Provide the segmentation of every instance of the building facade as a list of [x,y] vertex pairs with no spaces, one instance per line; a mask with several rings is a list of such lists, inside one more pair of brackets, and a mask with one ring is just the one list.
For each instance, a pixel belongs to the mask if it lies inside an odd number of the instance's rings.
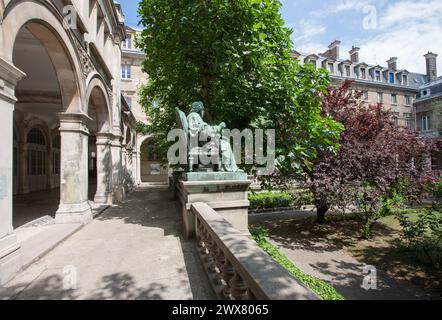
[[[136,35],[140,30],[126,26],[126,37],[122,45],[121,80],[121,87],[122,93],[131,109],[137,121],[147,124],[149,120],[142,108],[138,94],[141,85],[145,84],[148,80],[147,76],[142,70],[142,64],[145,58],[145,54],[136,47]],[[167,184],[169,178],[168,169],[162,166],[159,161],[159,157],[153,136],[137,133],[137,139],[138,143],[134,150],[136,154],[138,162],[137,167],[139,168],[137,172],[136,181],[139,185],[141,183],[156,184]]]
[[[339,85],[348,79],[353,81],[353,88],[362,91],[365,102],[369,104],[373,104],[382,103],[386,109],[392,111],[393,121],[398,125],[405,126],[414,130],[416,125],[415,120],[415,112],[414,103],[421,87],[430,81],[431,73],[421,74],[407,71],[398,67],[398,58],[393,57],[387,61],[385,66],[375,65],[371,65],[361,61],[359,57],[360,49],[354,46],[346,58],[340,56],[340,41],[335,41],[329,45],[327,52],[316,54],[304,54],[296,52],[293,54],[302,64],[306,63],[310,63],[317,67],[321,67],[329,71],[332,80],[332,84]],[[430,63],[431,57],[427,55],[425,57],[427,65]]]
[[[0,161],[0,284],[5,283],[21,266],[21,249],[13,230],[24,223],[19,207],[33,211],[32,194],[38,201],[56,205],[53,211],[56,223],[88,223],[92,218],[92,207],[96,205],[106,205],[121,201],[136,179],[138,158],[133,146],[138,146],[135,117],[121,94],[121,45],[126,35],[121,7],[112,0],[54,0],[48,1],[0,0],[0,133],[2,137]],[[26,204],[20,207],[23,199]]]

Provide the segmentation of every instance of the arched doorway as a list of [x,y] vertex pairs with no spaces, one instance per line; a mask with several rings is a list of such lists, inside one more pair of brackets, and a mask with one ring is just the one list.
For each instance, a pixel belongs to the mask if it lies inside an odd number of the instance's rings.
[[105,92],[107,92],[104,84],[100,79],[96,78],[89,84],[88,97],[88,117],[87,126],[89,131],[88,146],[88,168],[89,190],[88,195],[89,201],[93,201],[98,204],[113,204],[112,178],[112,167],[113,169],[111,146],[113,136],[111,132],[111,118],[109,110],[109,100]]
[[60,203],[61,157],[62,143],[59,130],[59,114],[63,113],[74,106],[81,106],[79,95],[77,77],[71,66],[72,57],[65,51],[65,46],[60,42],[60,38],[43,22],[32,21],[25,24],[19,29],[15,39],[12,54],[12,60],[15,66],[27,75],[17,83],[15,90],[16,101],[14,112],[14,121],[15,131],[13,171],[14,175],[14,193],[13,224],[14,228],[20,227],[42,217],[50,217],[54,218]]
[[168,184],[168,169],[160,164],[160,158],[158,149],[153,138],[146,138],[142,143],[140,149],[140,174],[142,183],[161,184]]

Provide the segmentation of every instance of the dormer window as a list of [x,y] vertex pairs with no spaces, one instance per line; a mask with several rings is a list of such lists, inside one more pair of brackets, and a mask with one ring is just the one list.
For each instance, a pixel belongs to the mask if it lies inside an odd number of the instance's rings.
[[389,82],[390,84],[394,84],[395,82],[395,80],[394,73],[390,72],[389,75]]
[[350,66],[346,65],[345,68],[345,73],[346,77],[351,77],[351,70]]
[[334,74],[334,64],[332,63],[328,63],[328,68],[330,73],[333,74]]
[[366,69],[364,68],[359,69],[361,70],[361,79],[366,79]]
[[123,48],[130,50],[132,49],[132,34],[126,34],[126,39],[123,43]]
[[380,83],[381,79],[381,71],[377,70],[375,72],[375,77],[376,81],[379,81]]
[[408,76],[407,75],[403,75],[402,78],[402,84],[404,85],[408,85]]

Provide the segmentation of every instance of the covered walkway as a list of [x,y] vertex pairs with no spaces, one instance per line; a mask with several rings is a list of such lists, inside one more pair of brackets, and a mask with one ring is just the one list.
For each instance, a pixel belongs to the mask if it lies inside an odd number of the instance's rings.
[[185,299],[210,299],[214,297],[198,257],[194,243],[184,241],[181,236],[181,221],[171,193],[167,188],[142,188],[133,192],[121,206],[111,207],[102,215],[63,242],[41,259],[20,273],[3,288],[0,288],[0,299]]

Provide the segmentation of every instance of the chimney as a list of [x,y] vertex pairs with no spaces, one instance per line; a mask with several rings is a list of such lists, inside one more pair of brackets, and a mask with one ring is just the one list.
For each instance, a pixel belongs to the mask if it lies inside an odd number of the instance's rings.
[[431,52],[428,52],[425,56],[426,61],[426,65],[427,75],[429,79],[429,81],[433,81],[437,79],[437,59],[438,55]]
[[359,54],[360,48],[352,46],[352,50],[349,52],[350,56],[350,60],[354,63],[359,63]]
[[397,71],[397,62],[398,58],[394,57],[390,58],[387,62],[388,66],[388,69],[393,71]]
[[333,42],[328,46],[329,50],[329,57],[334,58],[332,59],[338,60],[340,57],[340,47],[341,41],[337,40],[336,40]]

